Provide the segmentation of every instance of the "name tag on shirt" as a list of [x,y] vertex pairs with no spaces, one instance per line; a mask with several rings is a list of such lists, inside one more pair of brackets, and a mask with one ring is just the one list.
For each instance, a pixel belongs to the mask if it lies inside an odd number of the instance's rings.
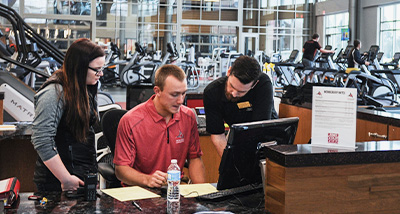
[[241,109],[250,108],[252,106],[250,102],[248,101],[243,102],[237,103],[238,108]]

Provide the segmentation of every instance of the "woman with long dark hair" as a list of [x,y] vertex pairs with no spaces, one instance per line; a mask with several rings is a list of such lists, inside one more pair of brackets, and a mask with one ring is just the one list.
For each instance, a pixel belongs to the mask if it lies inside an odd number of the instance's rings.
[[105,60],[105,54],[102,48],[88,39],[78,39],[71,45],[66,53],[62,69],[57,71],[44,83],[35,96],[35,117],[33,122],[32,135],[32,142],[39,155],[35,168],[34,181],[37,187],[40,192],[49,191],[58,191],[75,190],[82,184],[85,173],[97,172],[95,141],[93,126],[98,119],[97,104],[96,100],[98,79],[104,74],[102,73]]
[[367,61],[362,59],[361,56],[360,51],[359,51],[361,47],[361,41],[359,40],[354,40],[354,46],[350,53],[348,60],[348,68],[360,68],[358,67],[365,64],[367,67],[370,63]]

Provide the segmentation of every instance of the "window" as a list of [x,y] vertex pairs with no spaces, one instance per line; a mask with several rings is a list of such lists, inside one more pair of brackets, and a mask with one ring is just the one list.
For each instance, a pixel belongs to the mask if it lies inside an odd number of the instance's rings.
[[[257,3],[249,4],[248,1],[244,1],[243,22],[243,32],[250,33],[259,33],[259,46],[258,50],[263,51],[268,55],[271,56],[275,53],[280,53],[283,59],[287,59],[293,49],[301,50],[304,42],[304,38],[309,38],[311,29],[310,28],[311,12],[313,9],[313,1],[303,0],[265,0],[258,0]],[[252,12],[252,16],[247,15]]]
[[384,62],[390,61],[396,52],[400,52],[400,13],[400,4],[394,4],[396,5],[391,5],[380,8],[380,34],[379,32],[380,40],[379,44],[380,46],[380,52],[384,52],[382,60]]
[[345,49],[347,47],[348,43],[347,41],[342,41],[342,29],[348,29],[349,27],[349,14],[347,11],[346,13],[342,13],[331,15],[327,15],[325,18],[325,34],[326,38],[325,43],[327,45],[331,45],[333,49],[336,48],[339,50],[341,49]]
[[[117,44],[123,53],[134,52],[134,43],[138,42],[144,46],[151,46],[153,50],[164,50],[165,44],[170,41],[174,41],[179,48],[180,43],[185,43],[186,47],[194,45],[196,51],[200,51],[202,55],[210,55],[215,48],[226,48],[233,51],[240,51],[242,40],[238,37],[243,33],[252,33],[257,34],[259,43],[257,49],[263,51],[268,55],[278,52],[285,58],[294,49],[301,50],[303,43],[310,35],[311,14],[315,0],[177,0],[81,0],[77,1],[63,0],[14,0],[8,2],[10,6],[17,10],[29,25],[47,39],[64,51],[68,48],[71,43],[78,38],[85,37],[104,43],[113,42]],[[3,28],[10,27],[6,20],[1,22]],[[18,6],[24,4],[24,8]]]
[[186,47],[194,45],[195,52],[201,52],[202,55],[211,57],[212,51],[216,48],[226,48],[231,51],[237,51],[237,27],[233,26],[225,26],[195,25],[183,25],[181,28],[181,42],[186,44]]

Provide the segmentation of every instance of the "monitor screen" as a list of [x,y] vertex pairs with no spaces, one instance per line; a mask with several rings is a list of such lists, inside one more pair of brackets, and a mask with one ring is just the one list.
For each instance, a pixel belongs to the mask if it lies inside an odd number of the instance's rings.
[[204,107],[197,107],[195,108],[197,115],[205,115],[205,112]]
[[369,55],[370,60],[374,60],[375,59],[377,54],[379,51],[379,46],[375,45],[372,45],[370,48],[369,52],[370,56]]
[[293,50],[290,55],[289,57],[289,61],[290,61],[294,62],[297,58],[299,51],[297,50]]
[[126,105],[126,109],[129,110],[139,104],[146,101],[154,94],[154,89],[153,91],[154,86],[151,84],[147,84],[141,83],[143,84],[135,85],[129,85],[127,86]]
[[400,57],[400,52],[396,52],[394,55],[393,60],[395,62],[399,61]]
[[238,187],[250,184],[257,184],[262,183],[261,172],[259,165],[259,160],[263,158],[259,149],[260,144],[268,142],[274,141],[278,144],[293,144],[295,137],[299,120],[296,116],[292,118],[285,118],[273,120],[258,121],[254,122],[237,124],[233,124],[230,128],[227,145],[223,153],[219,169],[219,177],[217,187],[218,190],[220,190]]
[[377,55],[377,59],[379,63],[382,58],[384,54],[383,52],[378,52]]

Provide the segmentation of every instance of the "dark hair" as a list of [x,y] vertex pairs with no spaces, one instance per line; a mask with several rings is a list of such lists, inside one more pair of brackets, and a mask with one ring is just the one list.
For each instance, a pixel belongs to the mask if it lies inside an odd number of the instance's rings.
[[257,80],[261,73],[260,66],[258,62],[255,58],[243,55],[236,59],[232,65],[230,75],[234,75],[242,84],[247,84],[253,81]]
[[319,34],[316,33],[312,35],[312,39],[316,39],[320,37]]
[[354,40],[353,44],[355,49],[356,48],[357,48],[361,42],[361,41],[357,39],[355,40]]
[[64,101],[66,121],[71,128],[71,132],[79,142],[86,142],[87,132],[89,130],[90,110],[89,98],[86,81],[87,78],[88,68],[91,61],[99,57],[105,56],[104,50],[99,46],[85,38],[81,38],[72,43],[68,49],[64,59],[62,70],[55,73],[63,88]]
[[356,39],[357,40],[354,40],[353,44],[355,46],[351,49],[350,53],[351,55],[356,48],[357,50],[358,45],[362,42],[360,40]]
[[158,86],[162,92],[165,83],[166,78],[171,75],[178,79],[180,81],[184,81],[186,76],[184,71],[179,67],[175,65],[168,64],[161,67],[156,71],[155,78],[155,86]]

